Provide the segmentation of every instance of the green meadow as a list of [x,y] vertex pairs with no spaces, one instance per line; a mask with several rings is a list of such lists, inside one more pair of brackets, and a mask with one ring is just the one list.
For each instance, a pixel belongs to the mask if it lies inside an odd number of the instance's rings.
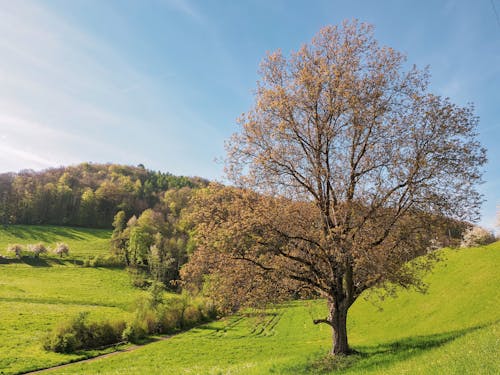
[[[427,294],[401,290],[397,298],[374,302],[361,297],[351,308],[348,325],[350,344],[359,353],[345,358],[330,359],[326,355],[331,344],[331,331],[327,325],[312,325],[312,319],[325,316],[326,310],[324,301],[297,301],[263,310],[249,310],[177,335],[167,340],[148,344],[133,351],[49,371],[55,374],[302,374],[318,373],[363,374],[496,374],[500,372],[500,294],[499,289],[500,242],[485,247],[442,251],[445,258],[426,279],[429,286]],[[108,252],[110,231],[54,227],[13,226],[0,229],[0,253],[7,255],[4,250],[8,243],[28,244],[41,241],[50,246],[62,241],[70,245],[70,257],[61,259],[49,254],[37,261],[28,257],[18,260],[0,260],[0,374],[14,374],[70,362],[99,354],[96,350],[74,354],[60,354],[44,351],[41,342],[47,331],[59,322],[84,311],[89,311],[91,319],[100,320],[130,317],[134,301],[145,292],[132,288],[126,271],[119,269],[81,267],[82,259]]]
[[75,260],[81,260],[101,254],[107,254],[109,250],[109,242],[111,235],[111,231],[104,229],[78,228],[54,226],[15,225],[5,227],[0,226],[0,255],[9,255],[6,251],[7,244],[13,244],[17,243],[24,245],[41,242],[50,247],[54,248],[57,242],[64,242],[68,244],[70,248],[70,259]]
[[331,359],[326,356],[331,343],[329,326],[313,326],[311,318],[325,315],[324,303],[320,301],[300,301],[269,309],[264,312],[250,311],[202,326],[164,341],[147,345],[131,352],[80,364],[74,364],[52,373],[77,374],[307,374],[313,373],[370,374],[496,374],[500,372],[500,294],[498,288],[500,284],[500,242],[485,247],[443,251],[446,258],[427,279],[429,286],[428,293],[423,295],[412,291],[400,291],[398,299],[387,299],[375,305],[361,297],[350,310],[349,328],[350,344],[360,353],[346,358]]
[[57,354],[43,350],[41,343],[47,332],[59,322],[75,316],[82,311],[88,311],[90,319],[102,320],[128,317],[133,303],[143,292],[133,288],[125,271],[121,269],[85,268],[80,266],[82,259],[109,251],[109,243],[110,231],[54,227],[12,226],[0,229],[0,253],[7,255],[5,249],[8,243],[26,244],[40,242],[53,247],[56,242],[67,242],[70,247],[70,256],[64,259],[48,253],[37,260],[28,256],[21,259],[0,259],[0,373],[12,374],[72,361],[97,354],[91,351],[68,355]]

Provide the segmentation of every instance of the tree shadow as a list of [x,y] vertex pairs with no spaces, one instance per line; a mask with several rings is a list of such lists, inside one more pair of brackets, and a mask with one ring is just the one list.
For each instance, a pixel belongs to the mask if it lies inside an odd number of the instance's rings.
[[20,259],[23,263],[33,267],[51,267],[51,264],[46,260],[48,259],[37,257],[39,258],[33,257],[28,257],[24,256]]
[[47,257],[45,258],[50,265],[50,266],[54,265],[67,266],[69,265],[82,266],[84,262],[83,260],[69,257],[57,257],[51,256],[53,257]]
[[46,260],[48,259],[38,257],[38,258],[23,255],[21,258],[14,258],[0,257],[0,264],[25,264],[34,267],[51,267],[51,264]]
[[13,225],[11,226],[4,226],[4,230],[17,238],[48,242],[53,242],[59,240],[61,237],[64,238],[76,240],[82,240],[86,238],[79,233],[84,232],[100,239],[110,239],[110,233],[108,230],[102,229],[71,227],[63,227],[51,225],[37,226],[39,225],[27,226],[21,226]]
[[69,257],[68,258],[52,257],[42,257],[36,258],[29,256],[24,255],[20,258],[13,258],[0,256],[0,264],[8,265],[11,264],[25,264],[34,267],[51,267],[55,265],[66,266],[82,266],[85,262],[82,260]]
[[465,329],[423,336],[414,336],[390,342],[383,343],[373,346],[358,346],[354,347],[356,354],[345,356],[334,356],[328,355],[305,365],[299,365],[286,369],[292,373],[312,373],[321,374],[330,373],[334,371],[340,373],[346,370],[364,372],[375,368],[380,370],[392,364],[409,359],[422,354],[433,349],[440,347],[474,331],[490,326],[497,323],[499,321],[471,327]]
[[202,331],[200,332],[207,331],[216,332],[223,331],[223,328],[217,327],[212,326],[210,323],[206,323],[204,324],[199,326],[195,328],[193,328],[193,331]]
[[84,230],[86,231],[94,237],[101,239],[110,239],[111,237],[111,230],[109,229],[104,229],[100,228],[96,229],[92,228],[83,228],[77,227],[79,228],[74,228],[72,229],[79,230]]
[[27,239],[39,241],[50,242],[57,240],[57,237],[62,237],[74,239],[76,240],[85,238],[82,236],[67,228],[61,228],[53,226],[9,226],[6,230],[12,235],[18,238],[23,239]]
[[261,318],[269,318],[274,317],[279,315],[278,313],[266,311],[265,310],[263,311],[246,311],[241,313],[241,315],[247,318],[254,318],[252,317]]

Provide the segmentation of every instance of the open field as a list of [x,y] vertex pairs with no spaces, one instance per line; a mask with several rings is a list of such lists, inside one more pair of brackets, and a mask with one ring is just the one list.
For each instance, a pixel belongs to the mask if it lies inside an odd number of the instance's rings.
[[[76,364],[51,373],[123,374],[164,373],[218,374],[317,373],[370,373],[399,374],[403,373],[482,374],[498,374],[500,362],[496,355],[500,350],[500,299],[499,286],[500,242],[486,247],[444,251],[448,261],[438,265],[434,273],[428,277],[429,294],[402,291],[397,299],[388,299],[378,304],[382,310],[362,298],[350,310],[349,329],[350,344],[361,353],[333,363],[324,359],[331,343],[329,326],[313,326],[312,319],[325,316],[324,301],[299,301],[260,312],[248,312],[202,326],[164,341],[150,344],[133,351],[83,364]],[[131,287],[128,275],[122,269],[84,268],[74,263],[89,256],[107,253],[110,232],[69,228],[20,226],[0,230],[0,246],[5,247],[7,243],[31,243],[42,241],[49,245],[61,240],[70,244],[72,255],[65,261],[49,255],[38,261],[26,259],[0,264],[0,344],[0,373],[11,374],[65,363],[96,354],[92,351],[69,355],[47,352],[42,349],[41,340],[48,330],[60,321],[74,316],[81,311],[89,311],[91,319],[115,319],[129,316],[133,302],[144,292]]]
[[85,357],[94,353],[90,352],[71,355],[63,355],[44,351],[41,345],[42,337],[58,322],[77,315],[80,311],[90,311],[90,319],[114,319],[127,317],[134,301],[142,292],[131,287],[127,273],[122,269],[84,268],[72,264],[76,259],[108,252],[110,231],[83,230],[70,228],[13,226],[6,229],[0,229],[0,245],[4,250],[7,243],[19,243],[24,244],[42,241],[49,245],[61,240],[70,244],[71,256],[61,261],[55,256],[43,257],[39,260],[26,258],[18,262],[0,264],[0,341],[1,345],[0,358],[0,373],[14,373],[53,365]]
[[445,251],[447,262],[439,265],[427,279],[430,284],[428,294],[423,295],[413,292],[402,291],[397,299],[389,299],[379,304],[383,311],[361,298],[353,307],[348,324],[351,344],[360,354],[336,361],[324,360],[330,344],[330,332],[327,326],[313,326],[312,317],[324,316],[323,301],[296,302],[267,311],[265,315],[241,314],[191,330],[166,341],[150,344],[135,351],[83,364],[74,364],[64,369],[64,373],[107,374],[169,374],[184,373],[189,374],[346,373],[350,374],[369,373],[386,374],[419,373],[458,374],[497,374],[500,370],[500,309],[500,294],[498,288],[500,284],[500,242],[485,247]]
[[13,225],[6,227],[0,226],[0,254],[9,256],[6,251],[6,247],[10,244],[18,243],[24,245],[40,242],[53,248],[57,242],[64,242],[68,244],[70,248],[70,258],[79,260],[109,252],[109,242],[111,235],[111,231],[104,229],[76,228],[69,227],[47,226]]

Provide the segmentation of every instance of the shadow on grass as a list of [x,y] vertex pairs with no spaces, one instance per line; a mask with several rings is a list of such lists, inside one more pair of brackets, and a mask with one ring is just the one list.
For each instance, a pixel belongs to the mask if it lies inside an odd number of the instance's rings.
[[62,265],[60,266],[75,265],[82,266],[84,262],[83,260],[70,257],[65,258],[59,257],[45,257],[44,259],[48,261],[51,266],[54,265]]
[[278,313],[266,311],[265,310],[263,311],[253,311],[243,312],[240,314],[247,318],[254,318],[252,317],[259,318],[271,318],[279,315]]
[[23,263],[33,267],[51,267],[50,263],[44,258],[24,257],[22,257],[21,260]]
[[206,331],[216,332],[223,331],[223,328],[219,327],[215,327],[211,325],[209,324],[211,323],[207,323],[192,329],[195,330],[203,332]]
[[28,239],[32,241],[36,239],[37,241],[52,242],[60,240],[62,238],[67,238],[75,240],[83,240],[86,238],[80,234],[86,233],[100,239],[110,239],[110,231],[105,229],[101,229],[73,227],[68,227],[48,225],[41,226],[35,225],[31,226],[25,225],[11,225],[9,226],[3,226],[3,229],[10,234],[21,239]]
[[84,238],[77,233],[68,228],[57,227],[53,226],[18,226],[14,225],[12,226],[4,227],[5,231],[14,236],[21,239],[28,239],[31,241],[38,241],[51,242],[56,241],[60,237],[70,238],[76,240]]
[[23,256],[20,258],[14,258],[0,257],[0,264],[25,264],[34,267],[52,267],[53,265],[68,266],[66,265],[83,266],[83,260],[71,258],[42,257],[36,258],[28,256]]
[[285,369],[291,373],[307,373],[324,374],[333,372],[338,373],[342,373],[348,371],[362,372],[376,369],[380,370],[390,365],[425,353],[426,352],[442,346],[470,333],[497,323],[498,322],[492,322],[488,324],[475,326],[465,329],[438,334],[423,336],[415,336],[391,342],[384,343],[374,346],[361,346],[355,347],[356,354],[345,356],[334,356],[328,355],[304,365],[299,365]]

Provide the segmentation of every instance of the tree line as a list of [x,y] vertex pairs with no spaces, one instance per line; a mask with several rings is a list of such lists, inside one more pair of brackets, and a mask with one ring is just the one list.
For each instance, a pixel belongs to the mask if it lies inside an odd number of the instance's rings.
[[179,273],[182,266],[188,261],[188,256],[194,251],[194,244],[191,237],[191,226],[185,218],[184,212],[188,209],[194,192],[201,189],[193,189],[187,186],[182,188],[169,190],[164,194],[155,209],[146,209],[139,216],[134,215],[130,217],[123,211],[119,211],[115,216],[113,223],[113,231],[111,241],[112,252],[121,258],[128,268],[135,276],[134,285],[144,287],[150,282],[160,282],[170,289],[178,289],[174,282],[179,279]]
[[47,169],[42,171],[24,170],[17,173],[0,173],[0,224],[40,224],[79,226],[97,228],[111,228],[114,217],[118,211],[123,211],[127,217],[138,216],[146,209],[154,209],[161,205],[165,192],[169,190],[206,186],[207,181],[201,178],[180,176],[149,170],[141,165],[136,167],[114,164],[83,163],[79,165]]

